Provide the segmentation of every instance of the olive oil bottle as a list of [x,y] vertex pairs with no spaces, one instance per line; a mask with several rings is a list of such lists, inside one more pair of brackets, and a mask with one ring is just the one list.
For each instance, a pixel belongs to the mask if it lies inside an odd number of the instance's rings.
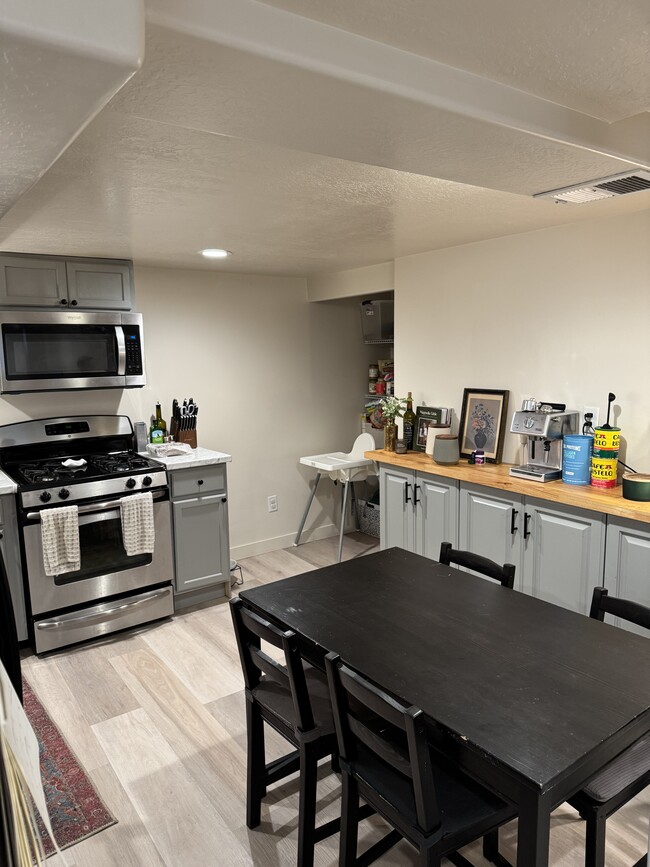
[[409,390],[406,401],[406,409],[403,416],[403,437],[405,441],[407,450],[412,450],[415,430],[416,418],[412,405],[412,394]]
[[156,402],[156,417],[152,421],[150,436],[150,440],[152,444],[162,444],[167,434],[167,426],[165,421],[162,417],[160,402]]

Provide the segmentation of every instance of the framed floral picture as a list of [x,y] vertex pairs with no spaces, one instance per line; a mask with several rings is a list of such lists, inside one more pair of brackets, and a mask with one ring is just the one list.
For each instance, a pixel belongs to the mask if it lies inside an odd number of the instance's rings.
[[505,390],[466,388],[464,390],[459,432],[460,454],[464,457],[469,457],[473,451],[480,449],[484,451],[486,462],[501,463],[506,422],[509,392]]

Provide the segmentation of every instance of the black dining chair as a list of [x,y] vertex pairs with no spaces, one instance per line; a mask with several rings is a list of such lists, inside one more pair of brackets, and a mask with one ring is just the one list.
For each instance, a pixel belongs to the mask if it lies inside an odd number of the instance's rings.
[[443,542],[440,549],[439,562],[444,565],[457,565],[478,572],[482,575],[500,582],[505,587],[513,589],[516,567],[512,564],[507,563],[502,566],[487,558],[472,552],[453,549],[452,544],[448,542]]
[[[622,753],[594,777],[585,788],[569,799],[568,803],[576,809],[587,822],[585,856],[585,867],[605,867],[606,820],[650,784],[650,735],[646,735]],[[590,617],[601,621],[608,614],[650,630],[650,608],[630,600],[609,596],[607,588],[597,586],[593,592]],[[643,857],[640,863],[645,863]]]
[[[295,772],[300,771],[298,867],[310,867],[314,863],[314,844],[339,831],[339,818],[316,828],[317,767],[319,759],[330,756],[336,761],[337,747],[326,676],[323,672],[303,663],[294,631],[282,631],[244,606],[240,598],[232,598],[230,604],[245,684],[247,727],[247,791],[246,822],[249,829],[259,827],[261,820],[261,803],[269,785]],[[268,765],[265,760],[264,723],[268,724],[297,749]],[[278,663],[262,649],[262,641],[283,650],[285,665]]]
[[[472,867],[471,862],[458,853],[458,849],[485,835],[496,835],[500,826],[516,816],[516,809],[466,775],[429,746],[426,737],[423,712],[418,708],[405,706],[343,663],[337,654],[331,653],[325,658],[337,737],[342,778],[342,806],[339,866],[369,865],[403,838],[417,848],[421,867],[439,867],[443,856],[459,867]],[[357,853],[360,797],[387,821],[394,829],[358,857]],[[509,865],[496,850],[490,860],[499,865]]]

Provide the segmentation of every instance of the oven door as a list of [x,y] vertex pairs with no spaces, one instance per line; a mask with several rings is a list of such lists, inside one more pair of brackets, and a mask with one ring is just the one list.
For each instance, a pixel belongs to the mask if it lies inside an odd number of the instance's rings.
[[2,393],[10,393],[87,388],[125,387],[127,358],[124,331],[121,325],[121,318],[118,314],[69,312],[39,313],[8,312],[0,315],[2,342]]
[[104,600],[110,597],[173,580],[173,560],[169,493],[165,490],[153,492],[155,541],[153,554],[127,556],[123,543],[119,499],[100,503],[79,505],[79,525],[81,569],[52,577],[45,574],[43,559],[40,516],[38,512],[28,513],[23,529],[26,567],[31,600],[31,609],[34,616],[66,608]]

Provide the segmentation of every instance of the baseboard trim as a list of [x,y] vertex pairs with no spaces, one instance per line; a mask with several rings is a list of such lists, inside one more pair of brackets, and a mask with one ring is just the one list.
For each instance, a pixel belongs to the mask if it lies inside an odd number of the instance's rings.
[[[292,546],[295,538],[295,533],[292,533],[231,548],[230,553],[231,558],[239,560],[248,557],[267,553]],[[327,538],[338,535],[338,529],[333,523],[307,531],[303,531],[300,544]]]

